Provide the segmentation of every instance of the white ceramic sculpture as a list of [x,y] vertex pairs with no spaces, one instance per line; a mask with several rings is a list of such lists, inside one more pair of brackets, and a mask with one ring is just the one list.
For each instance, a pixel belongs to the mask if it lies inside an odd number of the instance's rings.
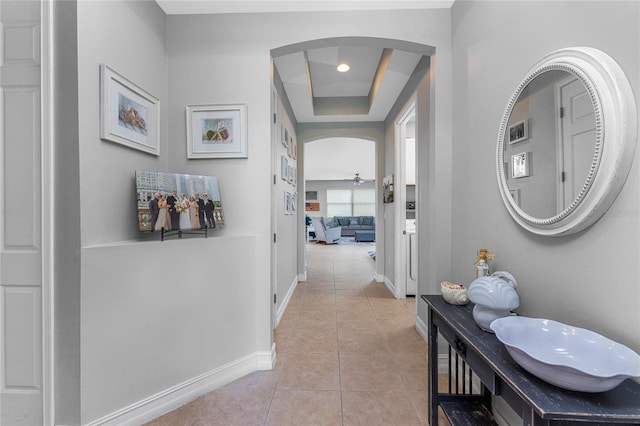
[[514,277],[510,273],[503,271],[496,271],[490,276],[482,277],[478,278],[471,283],[468,290],[468,296],[470,300],[476,304],[473,310],[473,317],[475,322],[485,331],[492,332],[490,325],[495,319],[513,315],[511,311],[519,306],[519,298],[515,288],[517,284]]
[[448,303],[455,305],[465,305],[469,301],[466,288],[460,284],[455,284],[444,280],[441,284],[441,292],[444,300]]

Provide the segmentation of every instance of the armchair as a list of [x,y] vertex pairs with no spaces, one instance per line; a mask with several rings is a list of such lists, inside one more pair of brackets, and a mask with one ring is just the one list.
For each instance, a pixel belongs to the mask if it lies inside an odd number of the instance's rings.
[[341,234],[341,227],[328,228],[325,224],[324,218],[320,217],[312,217],[312,222],[315,232],[317,241],[323,241],[328,244],[332,244],[337,242],[340,238]]

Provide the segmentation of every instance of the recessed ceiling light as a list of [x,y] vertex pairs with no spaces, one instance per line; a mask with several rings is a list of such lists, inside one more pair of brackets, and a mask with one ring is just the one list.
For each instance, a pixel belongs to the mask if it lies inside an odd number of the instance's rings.
[[340,63],[339,65],[338,63],[337,70],[340,72],[346,72],[350,70],[350,66],[346,63]]

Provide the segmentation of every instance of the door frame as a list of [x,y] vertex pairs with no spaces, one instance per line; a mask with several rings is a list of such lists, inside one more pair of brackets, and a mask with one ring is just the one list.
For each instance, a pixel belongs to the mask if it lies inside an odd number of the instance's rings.
[[[55,384],[54,329],[55,325],[54,294],[54,274],[53,249],[54,241],[53,234],[55,219],[53,206],[54,182],[54,159],[52,146],[53,140],[53,77],[52,71],[53,15],[51,9],[51,2],[41,0],[41,162],[41,184],[42,192],[41,196],[42,238],[42,325],[43,371],[42,389],[43,397],[43,425],[53,425],[55,421]],[[43,214],[50,211],[52,214]]]
[[394,233],[395,245],[395,257],[394,288],[394,296],[398,299],[406,299],[407,255],[406,212],[406,178],[405,174],[406,164],[406,123],[413,117],[416,121],[416,129],[417,127],[416,104],[417,95],[414,93],[406,103],[394,124],[395,146],[396,159],[394,185],[395,219]]

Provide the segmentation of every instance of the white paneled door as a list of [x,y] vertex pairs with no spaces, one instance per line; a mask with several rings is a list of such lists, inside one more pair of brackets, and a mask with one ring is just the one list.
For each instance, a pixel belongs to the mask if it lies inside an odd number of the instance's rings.
[[0,425],[39,425],[43,423],[43,316],[42,311],[43,265],[41,198],[41,38],[40,1],[6,1],[0,2],[0,118],[0,379]]
[[559,194],[564,194],[563,204],[559,205],[558,213],[568,207],[577,197],[588,175],[592,164],[596,138],[596,120],[592,100],[583,83],[578,78],[572,78],[559,83],[560,107],[562,108],[560,141],[562,164],[562,169],[564,173]]

